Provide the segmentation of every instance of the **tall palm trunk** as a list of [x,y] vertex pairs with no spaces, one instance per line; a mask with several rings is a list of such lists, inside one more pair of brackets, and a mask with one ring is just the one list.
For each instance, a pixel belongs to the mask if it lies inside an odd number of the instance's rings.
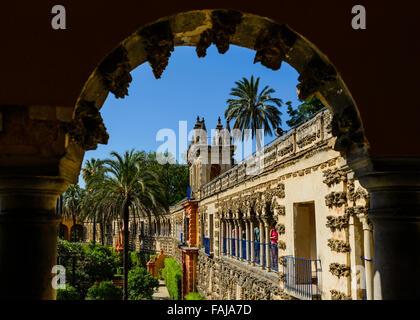
[[101,218],[100,223],[101,240],[101,245],[104,245],[104,223],[103,218]]
[[123,273],[124,277],[123,286],[123,300],[127,300],[128,298],[128,271],[129,263],[128,259],[129,243],[129,234],[128,230],[129,220],[129,207],[127,201],[124,201],[123,216],[124,229],[123,232],[123,244],[124,242],[123,251]]
[[73,232],[73,242],[76,242],[76,218],[74,213],[72,214],[73,222],[73,228],[72,226]]
[[[76,258],[73,252],[72,261],[72,276],[73,284],[75,283],[75,279],[76,263]],[[72,215],[73,221],[73,228],[72,226],[73,232],[73,242],[76,242],[76,218],[74,213],[74,211]]]
[[93,244],[96,244],[96,213],[93,218]]

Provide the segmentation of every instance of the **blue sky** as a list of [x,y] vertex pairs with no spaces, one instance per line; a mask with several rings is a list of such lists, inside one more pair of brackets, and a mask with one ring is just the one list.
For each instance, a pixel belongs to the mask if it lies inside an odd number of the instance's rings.
[[[245,77],[260,77],[260,89],[268,85],[277,91],[273,96],[281,98],[285,102],[290,100],[295,108],[299,103],[297,99],[296,90],[298,74],[292,67],[284,63],[279,71],[273,71],[259,64],[253,64],[255,51],[244,48],[233,46],[222,56],[213,45],[208,49],[206,58],[198,58],[194,47],[176,47],[171,57],[168,65],[161,78],[156,80],[148,63],[144,63],[130,73],[133,79],[129,88],[129,95],[123,99],[117,99],[110,93],[101,110],[102,117],[110,137],[107,145],[98,145],[98,149],[86,152],[84,160],[92,158],[107,158],[111,151],[123,152],[134,148],[138,150],[155,151],[163,142],[156,141],[156,134],[160,129],[167,128],[174,130],[178,137],[179,121],[187,121],[188,132],[193,128],[197,115],[205,118],[207,130],[215,128],[218,116],[221,117],[223,125],[225,125],[224,114],[229,93],[235,82]],[[286,104],[279,108],[283,114],[282,119],[282,128],[288,130],[285,122],[288,118]],[[266,136],[263,143],[267,143],[275,138]],[[83,180],[80,176],[79,183],[83,186]]]

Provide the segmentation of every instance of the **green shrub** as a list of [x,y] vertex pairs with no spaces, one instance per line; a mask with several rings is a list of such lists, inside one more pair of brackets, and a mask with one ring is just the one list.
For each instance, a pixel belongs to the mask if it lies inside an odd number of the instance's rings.
[[112,281],[103,281],[98,285],[94,285],[88,289],[86,300],[121,300],[123,295],[123,292],[121,287],[115,286],[114,285]]
[[174,258],[166,258],[164,261],[164,266],[162,273],[163,277],[165,281],[168,292],[172,300],[179,300],[181,297],[181,285],[182,271],[181,267]]
[[160,280],[164,280],[163,275],[163,268],[160,268],[158,272],[158,277]]
[[120,259],[113,248],[91,243],[87,245],[83,245],[66,241],[58,238],[58,249],[59,263],[66,268],[66,278],[68,279],[68,283],[76,289],[82,299],[86,296],[87,292],[96,282],[112,280],[120,263]]
[[129,271],[128,276],[128,297],[130,300],[134,300],[151,299],[155,288],[158,288],[159,284],[158,279],[154,277],[143,268],[137,267]]
[[64,289],[57,289],[56,292],[56,300],[79,300],[80,298],[80,296],[76,289],[72,286],[67,284]]
[[90,277],[92,282],[111,280],[116,272],[119,260],[113,248],[105,246],[99,245],[94,245],[92,243],[84,247],[85,254],[85,258],[83,262],[85,271]]
[[185,300],[205,300],[205,298],[198,293],[196,292],[192,292],[188,293],[185,297],[184,296]]

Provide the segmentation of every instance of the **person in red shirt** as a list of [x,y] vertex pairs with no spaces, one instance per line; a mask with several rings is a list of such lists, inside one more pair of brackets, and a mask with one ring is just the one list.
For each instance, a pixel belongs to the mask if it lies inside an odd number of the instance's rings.
[[276,222],[270,233],[270,238],[271,244],[270,248],[271,254],[270,253],[271,259],[271,266],[275,268],[277,268],[278,264],[278,249],[277,245],[278,239],[278,234],[275,228],[277,224]]

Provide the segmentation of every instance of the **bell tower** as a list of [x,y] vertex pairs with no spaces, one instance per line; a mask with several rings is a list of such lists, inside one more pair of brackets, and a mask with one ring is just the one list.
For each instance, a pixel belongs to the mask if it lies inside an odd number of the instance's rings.
[[190,174],[191,198],[195,198],[200,188],[218,176],[231,168],[234,163],[233,159],[234,151],[234,147],[232,143],[232,139],[230,133],[229,123],[228,122],[225,130],[222,126],[220,116],[218,119],[218,123],[216,127],[212,132],[212,142],[210,146],[208,143],[208,135],[204,118],[201,121],[198,116],[194,127],[191,142],[188,149],[187,158],[187,162],[189,166]]

